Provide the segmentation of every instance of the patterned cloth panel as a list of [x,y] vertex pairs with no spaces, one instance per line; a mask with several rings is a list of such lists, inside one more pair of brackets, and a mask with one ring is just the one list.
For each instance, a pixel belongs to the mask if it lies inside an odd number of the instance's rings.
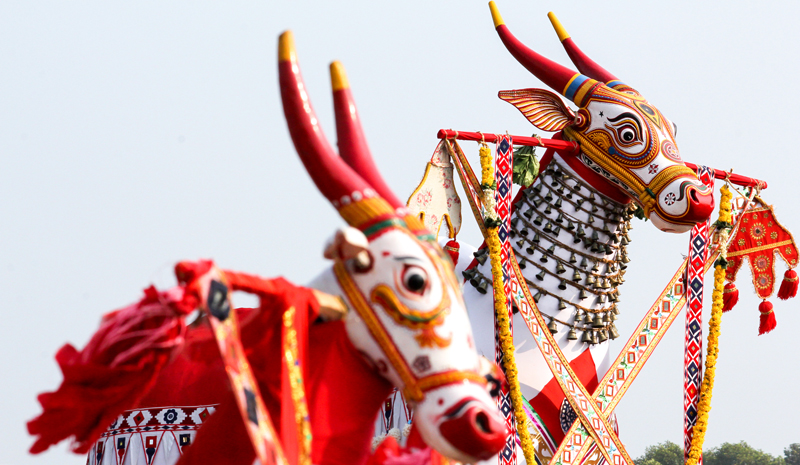
[[87,461],[88,465],[174,465],[183,453],[183,448],[191,444],[201,425],[215,410],[215,405],[203,405],[201,406],[179,406],[128,410],[124,412],[112,423],[90,451]]

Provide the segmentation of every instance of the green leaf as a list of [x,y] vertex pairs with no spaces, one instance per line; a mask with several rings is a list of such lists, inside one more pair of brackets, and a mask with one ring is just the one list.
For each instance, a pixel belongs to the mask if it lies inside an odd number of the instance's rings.
[[529,146],[519,146],[515,148],[513,163],[513,183],[525,187],[530,186],[534,181],[538,175],[539,163],[535,153],[535,147]]

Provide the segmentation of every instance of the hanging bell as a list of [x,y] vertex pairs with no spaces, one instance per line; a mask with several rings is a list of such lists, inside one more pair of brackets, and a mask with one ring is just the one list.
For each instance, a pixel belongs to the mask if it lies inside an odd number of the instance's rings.
[[525,203],[521,198],[520,200],[513,204],[516,211],[519,211],[525,204]]
[[538,303],[541,297],[544,295],[542,291],[538,291],[533,297],[534,302]]
[[521,239],[516,242],[518,248],[521,249],[525,246],[525,241],[522,239]]
[[598,299],[598,303],[602,304],[606,302],[606,294],[599,294]]
[[560,226],[556,226],[552,231],[552,234],[557,237],[561,230],[561,228]]
[[475,256],[475,258],[480,264],[481,265],[485,264],[486,261],[488,257],[488,254],[480,254],[482,255]]
[[567,307],[566,303],[562,300],[559,300],[559,310],[563,310],[567,308]]
[[619,242],[619,238],[617,235],[613,235],[613,233],[610,237],[612,243],[614,244],[618,244]]
[[567,192],[566,196],[565,196],[566,198],[571,200],[572,198],[573,200],[573,193],[571,192]]
[[596,328],[600,328],[604,326],[604,324],[602,320],[602,318],[599,313],[596,313],[593,319],[592,323],[592,327]]
[[535,233],[533,238],[532,238],[531,242],[537,244],[540,242],[540,238],[538,234],[539,233]]
[[558,331],[558,327],[555,321],[556,320],[551,319],[547,326],[551,334],[556,334]]
[[540,262],[543,263],[547,263],[548,261],[547,255],[543,254],[541,258],[540,256]]
[[[562,205],[562,199],[560,198],[558,198],[554,204],[554,207],[558,209],[560,209]],[[559,192],[559,194],[563,194],[563,187],[562,187]]]
[[549,192],[545,195],[544,199],[545,201],[550,202],[553,200],[553,197],[551,192]]
[[583,202],[586,200],[584,199],[580,199],[576,200],[576,203],[578,207],[581,207]]
[[592,240],[597,241],[599,240],[599,235],[597,231],[596,230],[592,232],[591,237]]
[[602,319],[604,323],[609,323],[612,321],[610,312],[608,312],[603,315],[603,319]]
[[574,328],[570,328],[570,329],[567,336],[567,340],[573,341],[578,339],[575,331]]
[[523,191],[525,196],[528,200],[532,200],[535,196],[536,190],[532,188],[528,188]]
[[621,262],[625,264],[629,263],[631,260],[629,259],[627,254],[623,254],[621,258]]
[[545,272],[546,271],[542,270],[537,274],[535,276],[539,281],[543,281],[545,276]]
[[550,254],[554,254],[556,247],[555,243],[554,245],[553,243],[547,250]]
[[583,257],[580,264],[580,267],[585,269],[588,265],[588,259],[585,257]]
[[614,311],[609,311],[606,315],[608,318],[609,322],[613,322],[616,321],[617,317],[613,312]]
[[577,192],[581,190],[581,186],[579,182],[576,182],[575,187],[574,185],[574,190]]
[[589,224],[593,224],[594,220],[594,216],[591,214],[590,214],[587,220],[588,225]]
[[610,236],[613,235],[613,234],[610,229],[608,224],[606,223],[605,222],[602,229],[602,233],[603,232]]
[[569,219],[566,229],[570,231],[571,231],[575,229],[575,227],[574,223],[570,220]]
[[591,192],[589,196],[589,200],[593,202],[596,200],[594,193],[595,192]]
[[532,218],[533,214],[533,209],[527,209],[527,210],[522,213],[522,214],[525,218],[529,220]]
[[580,243],[581,242],[581,238],[576,234],[578,233],[574,233],[573,236],[573,243],[576,244]]
[[620,238],[620,243],[623,245],[628,245],[630,241],[628,240],[627,235],[622,235],[621,240]]
[[471,279],[476,271],[475,268],[472,268],[462,271],[462,275],[465,281],[467,281]]
[[528,229],[526,228],[524,228],[520,230],[520,234],[523,236],[527,236],[528,232]]
[[572,252],[569,258],[569,263],[573,264],[577,262],[577,260],[576,256],[574,252]]
[[591,210],[593,213],[597,213],[595,212],[599,211],[599,209],[595,204],[593,204]]
[[556,189],[556,191],[559,195],[563,195],[565,187],[562,185]]
[[559,223],[563,223],[563,213],[559,212],[558,216],[556,217],[555,222],[561,224]]
[[489,284],[487,280],[485,280],[480,283],[476,288],[477,291],[482,294],[486,294],[488,289]]
[[583,228],[583,224],[579,224],[577,229],[576,236],[581,238],[585,236],[586,234]]
[[585,289],[581,288],[581,289],[579,293],[579,298],[581,299],[585,299],[589,296],[588,295]]
[[477,288],[483,280],[483,276],[479,273],[475,273],[470,280],[470,284],[474,287]]
[[553,225],[549,220],[544,227],[543,230],[546,233],[550,233],[554,232],[552,230]]
[[537,183],[532,187],[529,189],[532,191],[538,193],[541,191],[542,184],[541,183]]
[[610,333],[609,335],[612,340],[613,340],[619,337],[619,333],[615,325],[613,324],[612,324],[609,331]]
[[543,199],[538,199],[533,202],[536,209],[538,209],[540,205],[544,202]]
[[582,335],[581,340],[582,343],[586,343],[591,344],[592,342],[591,331],[589,330],[585,330]]
[[526,268],[526,261],[523,257],[519,257],[519,267],[521,270]]
[[600,271],[599,270],[599,261],[594,261],[592,266],[591,271],[596,272]]
[[537,216],[536,219],[533,220],[533,223],[538,226],[542,226],[541,225],[543,221],[543,220],[542,216]]
[[590,239],[592,238],[585,237],[581,240],[583,240],[583,243],[584,247],[589,248],[594,248],[594,242]]
[[566,272],[566,269],[561,262],[558,262],[556,268],[556,273],[558,274],[562,274]]
[[615,306],[613,308],[612,306],[612,311],[615,315],[619,315],[620,313],[619,309]]
[[612,252],[612,250],[609,244],[603,244],[603,248],[604,250],[606,255],[610,255]]
[[567,283],[566,279],[562,279],[558,286],[559,289],[562,290],[566,290],[567,288]]
[[605,330],[603,330],[598,332],[598,343],[601,343],[606,341],[607,339],[608,341],[608,337],[606,334]]
[[572,280],[575,282],[579,282],[582,278],[582,277],[580,273],[576,268],[572,276]]
[[593,316],[592,314],[587,312],[584,317],[583,323],[586,325],[591,325],[593,321]]
[[619,299],[617,294],[616,293],[612,293],[611,295],[610,293],[609,300],[610,302],[614,302],[614,303],[618,302]]
[[597,331],[592,330],[592,344],[596,344],[595,345],[599,343]]
[[544,213],[548,215],[552,213],[552,209],[550,204],[549,204],[545,207],[544,212]]
[[525,250],[529,255],[533,256],[535,251],[533,247],[532,246],[528,246]]
[[589,285],[594,285],[595,283],[595,279],[594,275],[590,274],[589,274],[586,279],[586,284]]
[[512,228],[517,228],[518,225],[520,221],[521,220],[517,217],[515,217],[511,219],[510,224]]

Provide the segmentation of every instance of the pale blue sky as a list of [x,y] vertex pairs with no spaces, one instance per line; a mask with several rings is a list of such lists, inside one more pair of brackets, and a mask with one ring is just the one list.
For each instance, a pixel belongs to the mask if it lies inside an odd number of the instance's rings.
[[[292,28],[312,101],[329,136],[334,134],[327,64],[335,58],[345,63],[376,162],[401,198],[413,190],[436,143],[438,128],[530,135],[535,129],[513,108],[495,97],[498,90],[542,86],[504,51],[494,31],[486,2],[318,2],[58,1],[0,2],[0,150],[4,161],[0,176],[0,288],[8,303],[0,335],[2,382],[0,386],[0,464],[82,464],[86,458],[66,454],[64,447],[30,458],[24,422],[39,412],[36,393],[55,388],[61,379],[52,356],[65,341],[82,346],[96,327],[100,314],[133,301],[147,284],[170,285],[169,271],[175,260],[211,257],[224,267],[305,282],[326,265],[321,256],[323,241],[342,222],[314,187],[300,165],[284,124],[277,86],[276,47],[279,32]],[[797,2],[613,2],[499,1],[498,6],[511,30],[531,47],[563,64],[569,63],[545,15],[552,8],[584,52],[641,92],[679,127],[678,144],[684,159],[768,180],[765,196],[786,226],[800,232],[800,208],[796,206],[797,167],[795,80],[800,68]],[[757,337],[758,305],[745,270],[738,283],[743,297],[735,311],[725,315],[707,446],[743,440],[775,455],[800,438],[796,339],[800,325],[798,302],[773,299],[779,327],[769,335]],[[666,440],[682,443],[682,315],[618,408],[621,436],[633,457],[641,454],[646,446]],[[622,294],[620,331],[627,335],[663,287],[688,249],[688,237],[662,234],[649,224],[636,223],[631,248],[632,262]],[[479,234],[474,226],[461,237],[475,243]],[[476,146],[464,144],[465,151],[476,160]]]

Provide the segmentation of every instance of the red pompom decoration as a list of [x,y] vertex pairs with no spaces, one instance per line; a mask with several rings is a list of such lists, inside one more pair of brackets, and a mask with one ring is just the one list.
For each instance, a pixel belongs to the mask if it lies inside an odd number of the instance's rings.
[[783,280],[778,292],[777,297],[783,300],[786,300],[797,295],[798,287],[798,274],[792,269],[790,269],[785,272]]
[[759,305],[760,318],[759,335],[762,335],[771,331],[776,328],[776,321],[773,310],[773,305],[769,301],[765,300]]
[[460,246],[458,242],[454,239],[447,242],[443,248],[447,252],[450,257],[455,267],[458,263]]
[[738,303],[739,297],[739,292],[734,282],[729,282],[725,284],[723,294],[723,307],[722,311],[725,312],[730,311]]

